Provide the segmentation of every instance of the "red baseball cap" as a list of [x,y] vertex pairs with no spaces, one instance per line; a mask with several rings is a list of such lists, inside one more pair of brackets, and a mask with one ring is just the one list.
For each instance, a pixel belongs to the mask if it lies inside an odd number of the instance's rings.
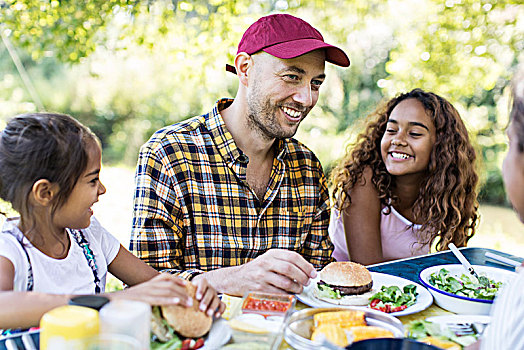
[[[288,14],[273,14],[261,18],[251,25],[244,34],[238,46],[237,54],[241,52],[245,52],[250,55],[262,50],[276,57],[283,59],[287,59],[294,58],[318,49],[325,49],[326,55],[326,61],[347,68],[350,64],[348,57],[342,49],[329,44],[325,43],[321,33],[308,23],[301,19]],[[226,65],[226,70],[236,74],[236,68],[230,65]]]

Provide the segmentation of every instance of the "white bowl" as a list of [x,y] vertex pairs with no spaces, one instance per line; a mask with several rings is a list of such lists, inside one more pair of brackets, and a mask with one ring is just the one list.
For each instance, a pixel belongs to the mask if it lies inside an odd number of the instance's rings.
[[[451,275],[459,277],[463,274],[470,274],[461,264],[449,264],[445,265],[438,265],[427,268],[420,272],[419,277],[421,284],[425,286],[433,296],[436,304],[442,308],[455,313],[464,314],[489,315],[493,300],[488,300],[478,299],[461,296],[446,292],[437,288],[429,283],[429,279],[431,274],[439,271],[444,268],[449,271]],[[473,265],[474,270],[480,275],[483,275],[497,282],[503,282],[505,286],[516,276],[515,272],[487,266]]]

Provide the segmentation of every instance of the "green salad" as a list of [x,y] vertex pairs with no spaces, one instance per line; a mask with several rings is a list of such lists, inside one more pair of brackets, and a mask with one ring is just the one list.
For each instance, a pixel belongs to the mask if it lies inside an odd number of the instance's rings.
[[446,341],[451,341],[464,347],[476,342],[479,336],[474,335],[470,335],[458,336],[446,327],[442,327],[436,323],[420,320],[417,321],[413,321],[407,325],[407,337],[415,340],[423,341],[429,337],[434,337]]
[[492,280],[485,276],[479,276],[478,280],[475,276],[463,274],[459,277],[451,275],[449,271],[443,268],[439,271],[431,274],[429,279],[429,283],[437,288],[446,292],[470,298],[489,300],[493,300],[501,287],[502,287],[503,283]]
[[370,301],[369,306],[374,309],[388,313],[401,311],[416,303],[417,297],[416,286],[412,284],[404,286],[402,290],[397,286],[382,286],[380,291],[375,294],[369,299]]

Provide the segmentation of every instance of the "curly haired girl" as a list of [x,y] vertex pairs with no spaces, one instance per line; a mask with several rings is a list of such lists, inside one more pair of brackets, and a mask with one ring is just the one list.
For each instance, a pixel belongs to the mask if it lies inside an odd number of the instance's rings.
[[470,142],[467,131],[456,109],[447,101],[436,94],[415,89],[390,100],[370,115],[371,120],[362,134],[358,137],[356,146],[335,169],[331,179],[334,189],[335,204],[329,229],[335,248],[333,255],[337,260],[352,260],[366,265],[396,259],[429,253],[431,245],[436,242],[436,250],[446,250],[450,242],[463,247],[474,234],[478,216],[478,208],[476,188],[478,178],[475,168],[475,151]]

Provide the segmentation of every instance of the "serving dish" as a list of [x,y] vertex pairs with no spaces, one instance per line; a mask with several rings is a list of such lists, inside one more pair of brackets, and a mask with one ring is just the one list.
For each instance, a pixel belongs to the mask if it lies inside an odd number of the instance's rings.
[[[0,350],[13,349],[13,343],[16,349],[34,349],[34,348],[38,349],[39,347],[40,332],[38,329],[34,329],[20,333],[13,334],[1,339],[0,340]],[[12,345],[7,345],[8,341]]]
[[260,314],[265,317],[274,316],[280,316],[284,317],[286,313],[293,309],[296,302],[296,298],[294,295],[252,292],[246,292],[243,299],[241,309],[243,314],[250,313]]
[[315,314],[323,312],[339,311],[351,309],[365,312],[365,318],[368,325],[373,326],[381,327],[391,331],[396,338],[404,338],[404,328],[401,322],[396,318],[388,314],[378,311],[370,309],[366,309],[359,307],[332,307],[330,308],[310,308],[295,312],[289,318],[286,323],[284,330],[284,338],[288,344],[297,349],[312,350],[317,350],[324,349],[320,343],[310,340],[314,323],[313,318]]
[[[429,307],[433,302],[433,298],[426,288],[419,284],[403,278],[387,274],[375,272],[370,272],[373,282],[373,289],[379,291],[382,286],[387,286],[396,285],[402,289],[404,285],[412,284],[416,286],[417,296],[417,300],[415,304],[401,311],[390,313],[393,316],[404,316],[422,311]],[[297,295],[298,300],[307,305],[313,307],[334,307],[339,306],[319,299],[315,297],[313,290],[320,277],[317,278],[313,279],[309,285],[305,287],[302,293]],[[345,306],[341,305],[339,307],[347,307]],[[363,308],[368,309],[365,305]],[[352,308],[352,306],[346,306]]]
[[[482,315],[489,315],[493,301],[494,300],[478,299],[458,295],[441,290],[431,284],[429,281],[431,274],[437,273],[443,268],[449,271],[451,275],[459,277],[463,274],[469,274],[461,264],[447,264],[445,265],[438,265],[427,268],[421,271],[419,275],[419,280],[422,285],[426,287],[433,296],[437,305],[446,310],[459,314]],[[507,284],[516,276],[515,272],[488,266],[476,265],[472,266],[479,275],[488,277],[493,280]]]
[[375,350],[379,349],[396,350],[440,350],[440,348],[410,339],[386,338],[382,338],[380,339],[370,339],[357,342],[347,346],[345,349],[350,350]]

